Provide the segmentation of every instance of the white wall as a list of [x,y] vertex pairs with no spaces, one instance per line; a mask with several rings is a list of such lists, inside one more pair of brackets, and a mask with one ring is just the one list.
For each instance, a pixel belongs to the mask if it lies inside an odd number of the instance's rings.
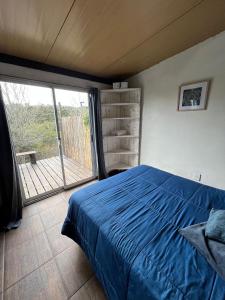
[[44,71],[13,65],[12,64],[0,63],[0,75],[16,77],[31,80],[47,82],[55,84],[73,86],[79,88],[85,88],[96,87],[100,89],[109,88],[110,86],[105,84],[77,78]]
[[[141,163],[148,164],[191,179],[197,179],[200,174],[202,174],[202,182],[209,185],[225,189],[225,32],[224,32],[199,44],[140,73],[129,79],[130,87],[142,87],[143,97],[144,102],[143,107],[142,139],[141,148]],[[177,112],[178,90],[180,85],[184,83],[208,78],[212,79],[211,87],[209,95],[207,110],[191,112]]]

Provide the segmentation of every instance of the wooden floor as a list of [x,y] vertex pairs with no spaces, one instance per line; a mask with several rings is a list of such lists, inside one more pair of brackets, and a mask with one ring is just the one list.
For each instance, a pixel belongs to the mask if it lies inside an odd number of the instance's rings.
[[67,191],[52,197],[26,207],[23,210],[23,219],[21,225],[18,229],[12,230],[6,233],[0,233],[0,299],[9,300],[64,300],[68,299],[75,300],[106,300],[102,287],[95,277],[87,259],[80,247],[71,240],[60,233],[63,220],[65,219],[66,213],[68,206],[68,201],[71,191]]
[[[29,163],[19,164],[19,167],[21,175],[26,199],[31,198],[43,193],[51,191],[63,186],[63,180],[61,167],[59,155],[55,157],[47,158],[48,159],[39,160],[34,164]],[[69,158],[65,157],[63,158],[65,171],[66,183],[68,185],[82,181],[92,176],[92,172],[77,162]]]

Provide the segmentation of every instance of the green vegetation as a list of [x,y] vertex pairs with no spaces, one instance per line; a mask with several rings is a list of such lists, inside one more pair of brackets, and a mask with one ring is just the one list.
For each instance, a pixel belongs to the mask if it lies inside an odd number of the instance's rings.
[[[27,104],[23,105],[23,104],[8,103],[6,106],[7,113],[13,142],[14,142],[16,153],[28,151],[33,150],[37,151],[37,159],[47,158],[58,155],[57,137],[54,112],[52,105],[39,105],[31,106]],[[89,119],[88,108],[86,107],[79,108],[63,107],[59,113],[59,118],[67,117],[76,115],[82,117],[85,127],[89,127]]]
[[[58,155],[58,148],[56,126],[53,105],[30,105],[27,95],[27,88],[25,85],[6,83],[1,82],[0,84],[2,91],[12,138],[15,148],[16,153],[24,152],[33,150],[37,152],[37,159],[47,158]],[[80,107],[67,107],[58,105],[59,126],[62,124],[62,119],[68,117],[77,116],[79,120],[81,118],[85,127],[89,127],[89,116],[88,107],[84,106]],[[39,103],[45,103],[43,101]]]

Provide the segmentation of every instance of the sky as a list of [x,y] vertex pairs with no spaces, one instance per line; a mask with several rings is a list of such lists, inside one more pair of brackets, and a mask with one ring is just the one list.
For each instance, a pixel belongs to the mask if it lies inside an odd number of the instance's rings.
[[[4,90],[5,90],[4,86],[7,85],[8,87],[8,92],[11,101],[16,102],[18,101],[14,95],[13,90],[19,91],[21,87],[23,87],[26,100],[30,105],[52,105],[53,103],[52,90],[49,88],[29,85],[10,83],[0,82],[0,85],[3,91],[3,99],[4,97]],[[62,106],[80,107],[82,102],[82,106],[88,106],[88,94],[84,92],[80,92],[68,90],[60,89],[55,89],[56,99],[57,105],[59,101]],[[17,92],[17,95],[19,95],[19,99],[21,99],[20,92]]]

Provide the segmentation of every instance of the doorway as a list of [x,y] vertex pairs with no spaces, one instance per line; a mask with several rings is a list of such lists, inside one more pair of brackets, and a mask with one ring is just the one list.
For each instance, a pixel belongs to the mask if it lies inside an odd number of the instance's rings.
[[72,187],[87,181],[94,177],[93,171],[92,146],[90,135],[90,128],[88,102],[88,93],[51,87],[46,87],[42,86],[1,81],[0,85],[6,110],[12,140],[16,155],[18,167],[20,174],[22,190],[24,191],[24,203],[34,202],[47,197],[64,189]]
[[90,123],[89,119],[88,92],[79,92],[71,90],[59,89],[58,88],[53,90],[58,120],[58,131],[61,148],[61,156],[65,179],[65,183],[66,187],[72,186],[75,181],[82,181],[93,176],[93,165],[91,145]]

